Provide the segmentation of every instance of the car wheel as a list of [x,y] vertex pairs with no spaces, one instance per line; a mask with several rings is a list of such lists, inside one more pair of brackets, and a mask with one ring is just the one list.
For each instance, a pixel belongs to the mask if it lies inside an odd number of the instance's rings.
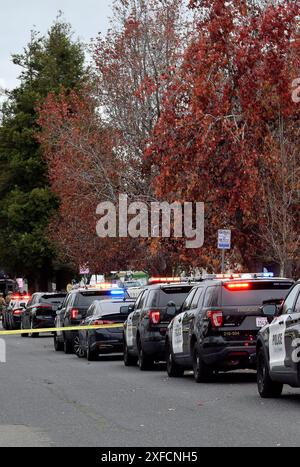
[[209,382],[211,378],[213,373],[211,369],[205,364],[201,358],[200,352],[199,352],[197,344],[195,344],[193,350],[192,357],[193,355],[193,368],[195,381],[198,383],[202,383]]
[[[30,335],[31,338],[37,338],[39,337],[39,333],[35,333],[31,332]],[[33,320],[31,320],[31,330],[35,329],[33,327]]]
[[167,345],[166,356],[167,372],[169,377],[182,377],[184,374],[184,369],[177,364],[174,360],[173,351],[172,353],[171,345],[169,344]]
[[138,365],[140,370],[143,371],[148,371],[152,369],[153,367],[154,361],[144,353],[141,343],[139,341],[138,348]]
[[65,338],[64,339],[63,349],[65,354],[73,354],[74,351],[73,346],[73,342]]
[[94,362],[99,360],[99,354],[98,350],[92,350],[90,346],[90,343],[88,343],[87,350],[87,360],[90,362]]
[[138,358],[131,355],[130,355],[128,347],[126,342],[125,340],[124,347],[124,363],[126,367],[135,366],[137,365],[138,359]]
[[264,353],[263,349],[260,349],[257,360],[257,378],[258,392],[262,398],[278,398],[281,396],[283,389],[283,384],[272,381],[269,370],[268,365]]
[[73,345],[74,351],[78,358],[84,358],[85,356],[85,352],[80,342],[80,340],[79,336],[76,336],[74,339]]
[[58,340],[57,335],[58,334],[54,333],[54,348],[56,352],[63,351],[64,348],[63,343]]
[[7,330],[7,322],[6,317],[4,314],[2,317],[2,325],[3,329]]
[[[21,336],[22,338],[26,338],[30,335],[27,333],[22,333]],[[21,322],[21,330],[23,330],[24,329],[23,324],[23,322]]]

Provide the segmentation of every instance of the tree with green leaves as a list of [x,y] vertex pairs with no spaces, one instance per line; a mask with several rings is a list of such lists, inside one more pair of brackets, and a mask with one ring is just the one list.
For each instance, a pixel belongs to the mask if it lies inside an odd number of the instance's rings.
[[48,179],[47,168],[38,139],[40,129],[38,123],[38,109],[50,92],[58,93],[62,91],[80,90],[86,79],[84,45],[73,39],[72,27],[58,18],[45,36],[32,32],[31,39],[21,55],[13,55],[13,63],[22,68],[19,87],[8,93],[8,98],[2,106],[2,119],[0,127],[0,264],[11,276],[27,276],[32,289],[47,287],[53,273],[53,262],[55,258],[55,248],[48,239],[47,230],[50,219],[55,215],[59,201],[51,191]]

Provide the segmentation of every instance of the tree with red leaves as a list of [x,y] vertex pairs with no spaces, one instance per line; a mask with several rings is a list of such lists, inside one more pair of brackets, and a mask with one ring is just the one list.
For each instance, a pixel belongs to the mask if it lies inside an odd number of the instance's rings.
[[[285,216],[289,217],[289,229],[293,224],[296,235],[279,235],[268,242],[266,234],[270,217],[270,194],[267,187],[274,189],[280,179],[283,161],[278,156],[283,149],[284,143],[286,170],[299,175],[299,153],[296,149],[300,119],[299,109],[291,100],[291,82],[297,77],[299,50],[295,48],[300,8],[298,4],[291,1],[281,2],[275,5],[253,6],[253,2],[216,0],[210,1],[191,1],[191,7],[201,9],[202,17],[198,29],[198,37],[188,49],[181,69],[168,90],[164,104],[164,110],[156,127],[151,145],[146,152],[146,156],[156,171],[155,188],[157,196],[170,201],[206,201],[206,247],[196,255],[183,250],[181,255],[195,265],[203,265],[205,259],[213,268],[219,265],[216,247],[216,233],[219,228],[227,227],[233,230],[234,248],[231,255],[231,263],[241,263],[248,268],[257,260],[267,259],[281,264],[281,273],[286,272],[288,263],[299,254],[299,231],[296,213],[299,206],[292,192],[293,203],[286,205]],[[272,200],[276,200],[275,209],[279,209],[282,195],[278,191]],[[284,248],[284,261],[277,253]],[[290,157],[297,158],[292,165]],[[262,235],[266,241],[261,242]]]

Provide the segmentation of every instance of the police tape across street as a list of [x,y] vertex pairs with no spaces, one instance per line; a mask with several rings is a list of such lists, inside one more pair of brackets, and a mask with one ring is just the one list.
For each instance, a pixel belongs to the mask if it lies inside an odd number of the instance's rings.
[[108,325],[76,326],[70,327],[54,328],[31,329],[23,330],[25,329],[20,330],[6,331],[0,331],[0,337],[3,336],[30,334],[53,333],[60,332],[73,331],[86,330],[109,329],[119,328],[122,329],[124,325],[116,324],[106,324]]

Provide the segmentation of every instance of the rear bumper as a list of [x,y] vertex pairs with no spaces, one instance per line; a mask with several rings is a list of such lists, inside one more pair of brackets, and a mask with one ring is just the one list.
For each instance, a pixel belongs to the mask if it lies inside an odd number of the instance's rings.
[[159,332],[151,332],[146,334],[142,340],[142,345],[144,353],[154,359],[158,361],[165,361],[166,357],[165,347],[166,339],[166,335],[163,335]]
[[39,329],[54,328],[55,326],[55,317],[47,318],[40,317],[36,317],[33,322],[33,328],[35,329]]
[[121,328],[120,332],[111,332],[108,330],[102,329],[92,331],[93,335],[90,335],[90,346],[92,350],[98,349],[100,354],[119,353],[123,353],[124,347],[123,331]]
[[203,360],[207,365],[212,366],[218,369],[256,369],[256,343],[247,346],[243,344],[237,345],[228,344],[226,345],[213,347],[210,342],[209,347],[203,346],[202,351],[202,356]]

